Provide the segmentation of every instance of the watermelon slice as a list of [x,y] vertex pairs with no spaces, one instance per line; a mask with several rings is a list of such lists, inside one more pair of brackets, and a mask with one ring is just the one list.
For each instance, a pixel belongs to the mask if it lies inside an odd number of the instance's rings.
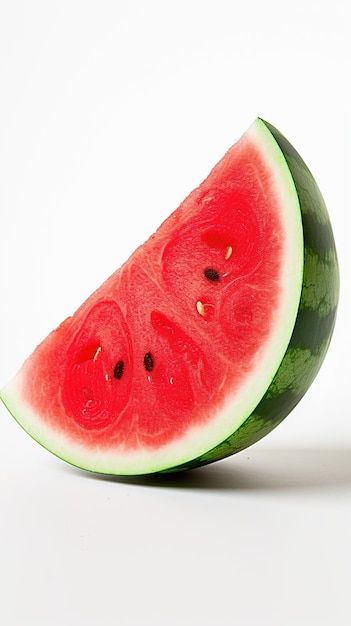
[[56,455],[77,466],[97,472],[115,474],[141,474],[194,467],[217,460],[249,446],[273,429],[301,399],[318,371],[329,344],[334,325],[338,295],[338,266],[333,236],[326,208],[314,179],[297,152],[275,128],[258,118],[237,144],[230,149],[206,179],[132,256],[36,349],[13,380],[2,390],[1,397],[17,421],[32,437]]

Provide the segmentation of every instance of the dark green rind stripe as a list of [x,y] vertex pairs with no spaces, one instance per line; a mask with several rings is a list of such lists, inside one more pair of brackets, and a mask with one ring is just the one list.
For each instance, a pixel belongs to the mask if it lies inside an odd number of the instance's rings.
[[311,173],[297,152],[279,131],[269,124],[264,122],[278,144],[286,160],[293,178],[299,199],[302,216],[304,243],[304,262],[303,285],[297,318],[288,348],[271,384],[266,393],[256,408],[239,429],[212,450],[186,464],[179,466],[170,471],[178,471],[207,464],[238,452],[253,444],[271,431],[288,415],[301,399],[313,381],[319,370],[328,348],[334,327],[339,293],[339,275],[337,258],[333,234],[327,210],[323,198]]

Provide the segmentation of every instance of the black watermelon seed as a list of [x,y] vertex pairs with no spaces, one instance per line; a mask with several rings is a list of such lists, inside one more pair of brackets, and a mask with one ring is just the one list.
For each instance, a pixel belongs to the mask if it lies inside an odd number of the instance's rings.
[[220,279],[220,275],[219,274],[215,269],[211,268],[207,268],[204,270],[204,274],[205,276],[208,280],[216,282],[217,281]]
[[117,362],[114,368],[114,377],[117,379],[121,379],[124,371],[124,362],[125,361],[121,360]]
[[146,371],[150,372],[153,370],[154,364],[153,358],[151,353],[149,352],[147,352],[144,356],[144,366],[146,370]]

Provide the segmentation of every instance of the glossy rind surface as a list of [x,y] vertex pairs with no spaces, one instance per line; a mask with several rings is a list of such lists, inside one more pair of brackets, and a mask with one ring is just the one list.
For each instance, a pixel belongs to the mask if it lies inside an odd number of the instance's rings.
[[282,151],[293,178],[299,200],[302,218],[304,243],[304,266],[302,292],[297,318],[287,351],[266,393],[255,409],[242,425],[229,437],[210,451],[178,469],[195,467],[221,459],[245,449],[262,438],[275,428],[295,407],[307,391],[317,374],[324,360],[332,335],[335,323],[339,293],[339,271],[334,237],[327,209],[320,191],[310,171],[296,150],[278,130],[268,123],[264,122]]

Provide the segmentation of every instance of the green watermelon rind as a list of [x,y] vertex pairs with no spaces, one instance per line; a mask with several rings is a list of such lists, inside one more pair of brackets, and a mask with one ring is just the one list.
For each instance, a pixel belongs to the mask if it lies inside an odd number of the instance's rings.
[[[21,402],[15,388],[8,386],[0,394],[2,400],[20,425],[39,443],[57,456],[78,467],[107,474],[143,474],[186,469],[209,463],[239,451],[255,442],[275,427],[290,411],[304,394],[317,372],[326,352],[334,324],[338,289],[337,263],[334,242],[327,212],[319,191],[308,169],[299,156],[278,131],[259,118],[253,125],[283,182],[284,190],[294,211],[299,214],[296,223],[302,218],[301,235],[297,232],[295,238],[301,248],[301,271],[296,267],[293,283],[290,287],[296,306],[291,308],[285,326],[281,331],[281,338],[278,351],[265,379],[258,383],[266,385],[251,400],[240,420],[231,425],[231,429],[216,435],[211,446],[207,440],[205,446],[200,439],[191,446],[185,446],[183,451],[172,459],[166,454],[162,460],[130,463],[124,468],[119,462],[113,463],[103,450],[92,453],[75,443],[74,454],[65,438],[58,433],[48,433],[43,426],[39,426],[30,409]],[[310,339],[303,334],[316,323],[316,317],[321,320],[318,332]],[[304,231],[305,252],[302,285],[302,226]]]
[[262,120],[276,141],[286,161],[293,178],[301,210],[304,242],[304,264],[303,281],[299,308],[290,342],[279,368],[265,394],[255,409],[237,430],[226,439],[209,451],[177,469],[187,469],[210,463],[241,451],[255,443],[274,429],[296,406],[313,382],[323,362],[331,340],[335,324],[339,294],[339,273],[337,256],[333,233],[326,206],[320,191],[310,171],[296,150],[279,131],[270,124]]

